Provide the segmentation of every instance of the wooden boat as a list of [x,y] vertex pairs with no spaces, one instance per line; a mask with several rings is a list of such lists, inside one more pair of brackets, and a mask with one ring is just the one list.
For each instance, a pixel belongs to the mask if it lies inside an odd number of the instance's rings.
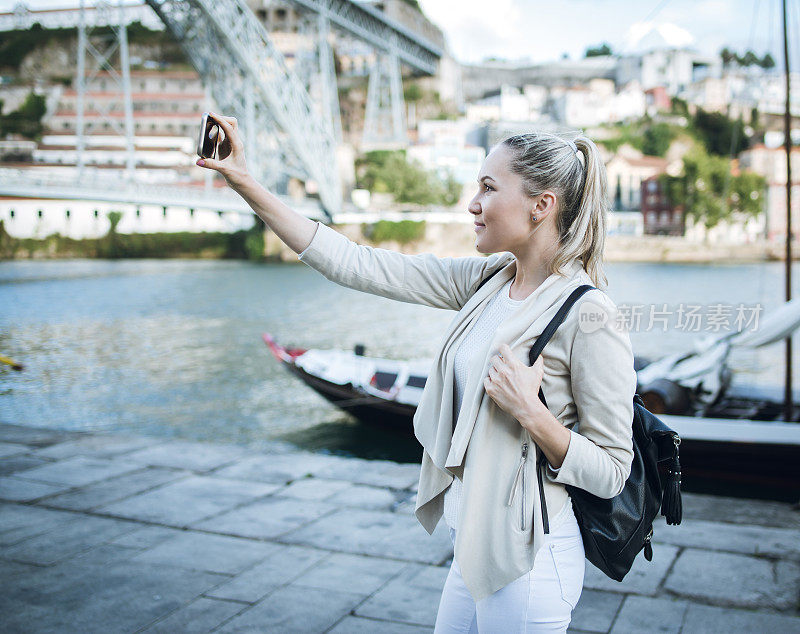
[[[681,438],[681,459],[684,483],[691,483],[686,489],[720,488],[743,497],[764,497],[763,487],[769,487],[769,497],[794,502],[800,500],[800,423],[797,418],[789,422],[780,420],[782,405],[778,391],[726,385],[709,405],[689,412],[689,405],[680,413],[667,413],[659,408],[659,403],[671,403],[676,389],[685,389],[674,381],[668,394],[664,376],[654,381],[654,392],[640,384],[637,390],[649,405]],[[286,368],[328,401],[367,424],[394,428],[404,433],[413,433],[412,422],[431,365],[432,359],[398,360],[366,356],[364,345],[356,345],[353,351],[283,347],[266,332],[262,337],[275,358]],[[637,358],[637,374],[642,376],[651,363]],[[683,403],[692,403],[695,408],[703,402],[690,398],[694,394],[703,394],[703,390],[693,390]],[[691,355],[679,355],[684,363]]]

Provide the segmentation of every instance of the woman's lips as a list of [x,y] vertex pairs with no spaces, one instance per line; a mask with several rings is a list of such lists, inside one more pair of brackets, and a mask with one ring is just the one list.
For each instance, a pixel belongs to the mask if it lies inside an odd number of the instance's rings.
[[474,223],[474,227],[475,231],[477,231],[481,228],[484,228],[485,225],[478,223]]

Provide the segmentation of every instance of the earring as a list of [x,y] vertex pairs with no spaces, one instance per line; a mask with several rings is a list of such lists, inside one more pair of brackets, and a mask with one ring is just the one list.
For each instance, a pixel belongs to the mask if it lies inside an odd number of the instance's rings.
[[536,222],[536,217],[534,214],[532,217],[532,221],[535,222]]

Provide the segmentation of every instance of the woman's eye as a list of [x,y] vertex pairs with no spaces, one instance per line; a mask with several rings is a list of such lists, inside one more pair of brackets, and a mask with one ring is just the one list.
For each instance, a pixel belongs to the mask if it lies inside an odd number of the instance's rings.
[[484,183],[483,185],[487,190],[491,191],[493,189],[490,186]]

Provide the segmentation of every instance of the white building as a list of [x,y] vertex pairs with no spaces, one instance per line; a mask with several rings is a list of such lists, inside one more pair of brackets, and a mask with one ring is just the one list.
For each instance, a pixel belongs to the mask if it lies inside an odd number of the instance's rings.
[[485,148],[468,143],[468,139],[475,131],[475,125],[465,119],[455,121],[447,120],[428,120],[420,121],[418,127],[418,144],[408,147],[407,158],[419,161],[426,169],[436,171],[439,177],[444,180],[450,173],[460,184],[471,184],[476,180],[485,156]]
[[221,212],[208,208],[189,208],[182,206],[137,205],[121,203],[71,200],[2,199],[0,203],[0,218],[7,233],[13,237],[42,239],[56,233],[74,239],[97,238],[107,235],[110,225],[107,214],[112,211],[119,211],[124,214],[117,228],[117,233],[196,232],[231,232],[252,227],[255,220],[255,215],[232,212]]
[[707,77],[719,77],[721,73],[721,59],[717,56],[702,55],[691,47],[695,39],[684,29],[668,23],[639,23],[629,47],[634,53],[621,56],[618,61],[616,76],[617,84],[622,85],[634,80],[638,81],[642,89],[646,90],[658,86],[665,86],[670,96],[677,95],[693,83]]
[[585,128],[607,123],[619,122],[627,119],[643,117],[646,110],[646,96],[636,81],[629,82],[620,92],[616,92],[614,81],[605,79],[592,79],[585,86],[570,88],[555,89],[551,91],[553,102],[552,109],[557,120],[567,126]]

